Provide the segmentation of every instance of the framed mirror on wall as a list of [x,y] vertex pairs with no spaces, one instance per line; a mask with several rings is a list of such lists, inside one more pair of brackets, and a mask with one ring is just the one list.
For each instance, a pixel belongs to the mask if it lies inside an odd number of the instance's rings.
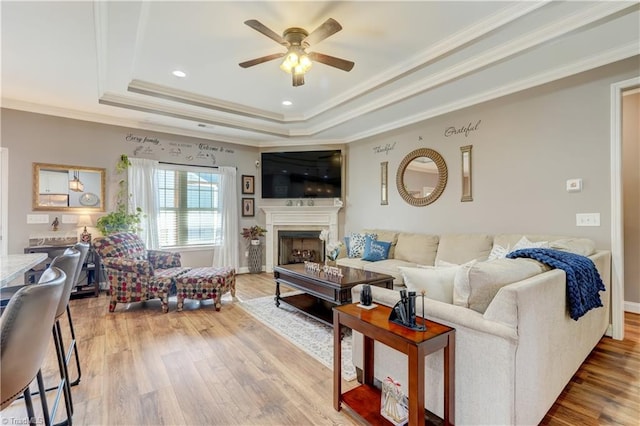
[[396,176],[396,183],[398,191],[402,198],[408,203],[414,206],[425,206],[430,204],[437,200],[445,189],[448,177],[448,173],[446,164],[442,156],[434,150],[429,148],[421,148],[413,151],[406,155],[400,164]]
[[67,211],[84,210],[100,212],[105,211],[105,186],[106,170],[102,168],[97,168],[82,166],[65,165],[41,163],[33,163],[33,181],[32,210]]
[[380,171],[381,175],[381,200],[380,205],[388,205],[388,162],[386,161],[380,163],[381,169]]
[[462,202],[473,201],[472,192],[472,145],[468,145],[460,148],[461,152],[461,169],[462,191],[461,200]]

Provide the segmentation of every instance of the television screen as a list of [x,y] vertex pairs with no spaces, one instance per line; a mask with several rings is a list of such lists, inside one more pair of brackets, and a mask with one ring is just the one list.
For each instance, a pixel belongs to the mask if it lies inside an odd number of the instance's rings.
[[342,156],[340,150],[328,150],[324,151],[276,152],[262,153],[261,164],[262,176],[262,198],[299,198],[303,197],[320,198],[332,198],[341,197],[341,186]]

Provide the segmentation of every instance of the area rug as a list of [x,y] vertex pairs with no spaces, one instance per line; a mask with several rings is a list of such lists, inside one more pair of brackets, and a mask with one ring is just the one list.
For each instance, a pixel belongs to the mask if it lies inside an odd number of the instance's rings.
[[[276,308],[273,295],[249,300],[241,301],[240,306],[253,316],[333,371],[333,328],[298,311],[289,305],[283,302]],[[352,341],[351,330],[345,328],[345,334],[343,338],[341,347],[342,353],[342,375],[345,380],[350,381],[356,379],[356,371],[352,361]]]

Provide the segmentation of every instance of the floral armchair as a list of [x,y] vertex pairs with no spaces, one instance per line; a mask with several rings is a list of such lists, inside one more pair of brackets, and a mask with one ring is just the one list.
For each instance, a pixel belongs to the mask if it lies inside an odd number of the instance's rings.
[[181,267],[181,259],[179,253],[155,250],[147,250],[139,236],[133,233],[124,232],[93,239],[93,247],[100,257],[109,279],[111,299],[109,307],[110,312],[114,311],[117,303],[125,303],[138,302],[156,298],[161,298],[163,312],[168,312],[168,295],[178,276],[188,271],[190,268]]

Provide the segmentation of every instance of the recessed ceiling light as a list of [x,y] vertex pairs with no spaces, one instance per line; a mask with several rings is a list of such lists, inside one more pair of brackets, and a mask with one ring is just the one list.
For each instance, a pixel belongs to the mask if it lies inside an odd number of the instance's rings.
[[282,105],[285,106],[290,106],[294,103],[291,102],[293,101],[286,100],[282,101]]
[[174,70],[172,73],[174,76],[179,77],[181,78],[186,77],[186,73],[180,70]]

